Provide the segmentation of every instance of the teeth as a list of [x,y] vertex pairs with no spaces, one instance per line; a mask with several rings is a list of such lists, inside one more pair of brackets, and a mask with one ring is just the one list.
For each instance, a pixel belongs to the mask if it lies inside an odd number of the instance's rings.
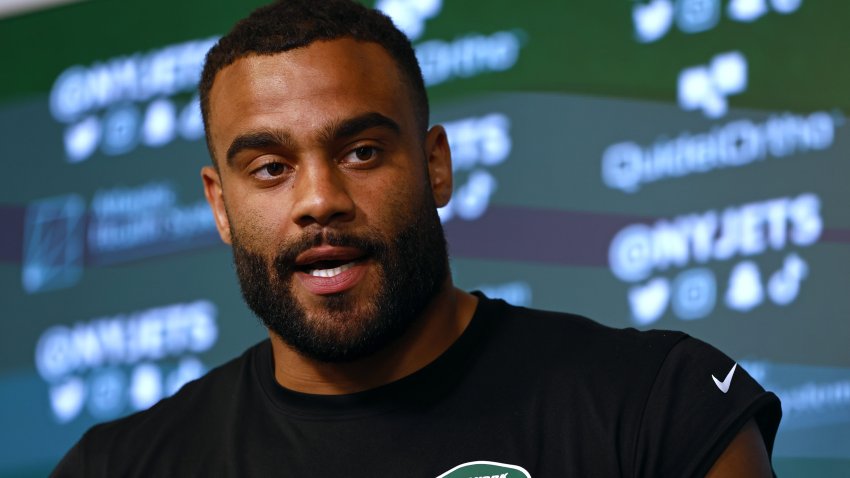
[[311,276],[318,277],[329,278],[334,277],[347,270],[353,267],[354,263],[351,262],[332,269],[314,269],[309,272]]

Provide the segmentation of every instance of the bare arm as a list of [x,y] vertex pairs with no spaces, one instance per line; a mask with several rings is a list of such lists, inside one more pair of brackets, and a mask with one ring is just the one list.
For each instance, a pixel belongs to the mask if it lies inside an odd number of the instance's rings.
[[773,476],[767,451],[760,431],[754,420],[750,419],[719,457],[707,474],[705,478],[769,478]]

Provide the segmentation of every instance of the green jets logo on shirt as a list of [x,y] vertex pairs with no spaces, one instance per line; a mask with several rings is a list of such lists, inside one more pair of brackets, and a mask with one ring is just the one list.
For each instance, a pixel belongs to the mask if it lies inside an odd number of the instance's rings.
[[523,468],[519,466],[487,461],[476,461],[465,463],[455,467],[448,471],[435,478],[531,478],[531,475]]

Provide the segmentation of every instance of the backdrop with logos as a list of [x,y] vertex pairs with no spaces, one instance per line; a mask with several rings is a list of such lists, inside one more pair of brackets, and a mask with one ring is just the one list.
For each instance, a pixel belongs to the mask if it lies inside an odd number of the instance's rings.
[[[850,4],[834,0],[640,0],[519,2],[504,0],[380,0],[367,3],[388,13],[414,43],[432,101],[432,121],[446,126],[453,153],[455,196],[439,213],[447,234],[456,283],[520,305],[577,312],[616,327],[681,329],[722,349],[782,399],[784,416],[773,457],[780,476],[847,476],[850,472],[850,203],[850,143],[846,123],[850,69],[839,47],[850,42]],[[4,423],[0,476],[43,476],[89,426],[146,408],[264,337],[264,330],[241,301],[228,247],[220,242],[201,187],[198,169],[209,162],[195,87],[206,51],[233,22],[264,2],[133,0],[118,2],[87,0],[0,17],[0,35],[6,66],[0,78],[0,151],[5,173],[0,178],[0,273],[3,282],[0,345],[0,422]]]

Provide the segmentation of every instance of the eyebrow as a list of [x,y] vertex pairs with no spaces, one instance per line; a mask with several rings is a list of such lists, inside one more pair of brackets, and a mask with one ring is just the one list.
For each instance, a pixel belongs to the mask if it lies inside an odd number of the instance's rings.
[[262,130],[260,131],[253,131],[238,135],[232,142],[227,151],[226,158],[228,165],[232,167],[234,157],[243,150],[254,149],[266,149],[283,147],[288,148],[293,148],[295,143],[292,137],[287,132],[280,130]]
[[[354,136],[366,130],[374,128],[383,128],[400,135],[401,129],[397,122],[379,112],[370,112],[333,123],[323,128],[318,135],[321,142],[327,143]],[[233,166],[233,158],[242,151],[249,149],[263,149],[278,148],[295,149],[296,142],[291,134],[284,130],[276,129],[267,129],[258,131],[253,131],[238,135],[231,143],[226,154],[226,159],[229,166]]]
[[398,123],[386,116],[377,112],[370,112],[333,123],[323,129],[319,136],[321,141],[326,142],[330,142],[349,137],[354,136],[366,130],[374,128],[383,128],[391,131],[396,134],[399,134],[401,130]]

